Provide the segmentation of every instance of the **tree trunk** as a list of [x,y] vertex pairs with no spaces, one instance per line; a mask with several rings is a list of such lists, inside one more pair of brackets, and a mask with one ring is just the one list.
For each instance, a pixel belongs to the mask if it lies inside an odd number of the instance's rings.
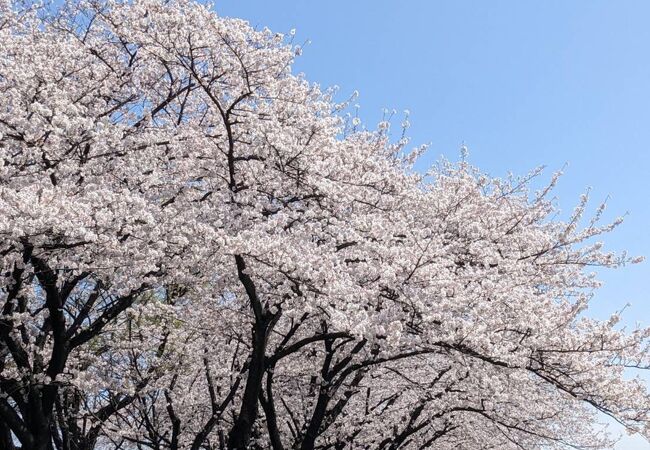
[[260,324],[255,324],[253,331],[253,348],[248,373],[247,381],[242,401],[240,412],[230,433],[228,443],[228,448],[232,450],[243,450],[247,448],[251,435],[251,431],[258,414],[258,398],[260,394],[264,370],[264,360],[266,348],[266,342],[267,332],[269,327],[267,321]]

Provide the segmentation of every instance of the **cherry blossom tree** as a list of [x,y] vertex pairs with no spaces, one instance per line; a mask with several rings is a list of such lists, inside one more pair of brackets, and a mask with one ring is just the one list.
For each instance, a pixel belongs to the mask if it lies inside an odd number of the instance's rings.
[[627,369],[650,369],[649,329],[620,330],[617,314],[607,321],[588,320],[583,312],[598,285],[592,267],[616,267],[638,260],[604,251],[597,239],[620,223],[601,224],[604,205],[588,216],[586,195],[567,221],[559,221],[550,195],[558,176],[539,192],[532,189],[541,171],[507,179],[492,179],[462,160],[458,165],[442,161],[425,174],[415,172],[412,165],[424,148],[406,152],[407,138],[392,139],[388,119],[371,132],[346,114],[347,102],[336,103],[334,90],[322,90],[290,70],[298,50],[285,35],[253,29],[244,21],[219,17],[210,7],[187,0],[73,1],[60,5],[0,0],[0,448],[9,450],[174,449],[434,449],[608,448],[611,438],[593,427],[604,412],[630,430],[650,438],[650,396],[642,378],[629,378]]

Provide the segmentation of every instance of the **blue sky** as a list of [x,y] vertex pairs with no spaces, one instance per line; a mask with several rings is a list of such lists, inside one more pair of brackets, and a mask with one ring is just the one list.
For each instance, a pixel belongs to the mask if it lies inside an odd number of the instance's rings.
[[[267,26],[278,33],[297,28],[296,43],[312,40],[294,66],[311,80],[325,86],[339,85],[343,96],[359,90],[360,117],[371,127],[381,119],[382,109],[410,110],[412,144],[432,144],[420,167],[434,162],[441,155],[457,160],[461,143],[468,145],[471,162],[492,175],[501,176],[510,171],[522,174],[539,165],[546,165],[548,175],[568,164],[556,193],[563,212],[570,212],[582,192],[590,186],[594,205],[608,196],[608,218],[628,214],[623,225],[604,239],[609,248],[650,257],[650,48],[650,2],[621,0],[470,1],[460,0],[361,1],[217,0],[216,9],[220,15],[245,18],[255,27]],[[624,323],[631,327],[637,321],[650,327],[650,297],[646,284],[650,277],[650,260],[638,265],[600,274],[605,284],[594,300],[589,314],[602,318],[630,303],[624,314]],[[640,439],[626,439],[616,449],[650,450],[650,444]]]

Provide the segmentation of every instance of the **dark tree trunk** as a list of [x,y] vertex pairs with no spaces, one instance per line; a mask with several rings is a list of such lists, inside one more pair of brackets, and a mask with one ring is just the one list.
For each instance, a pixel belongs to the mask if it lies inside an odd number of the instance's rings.
[[9,426],[5,422],[0,419],[0,449],[15,450],[15,447],[13,441],[11,432]]
[[266,348],[266,340],[268,328],[267,324],[264,323],[260,324],[256,324],[253,329],[253,349],[251,353],[251,358],[249,366],[247,380],[240,411],[236,421],[229,435],[228,448],[234,450],[243,450],[247,448],[251,435],[252,428],[258,416],[258,399],[261,391],[262,381],[265,369],[264,364],[264,360]]
[[254,424],[258,416],[258,407],[259,397],[262,390],[262,382],[265,371],[265,364],[266,348],[268,336],[280,316],[280,312],[273,313],[263,306],[258,296],[254,282],[247,273],[244,259],[239,255],[235,256],[239,278],[246,291],[255,319],[252,332],[252,347],[246,384],[239,413],[229,434],[228,443],[228,448],[232,450],[243,450],[247,448],[250,440]]

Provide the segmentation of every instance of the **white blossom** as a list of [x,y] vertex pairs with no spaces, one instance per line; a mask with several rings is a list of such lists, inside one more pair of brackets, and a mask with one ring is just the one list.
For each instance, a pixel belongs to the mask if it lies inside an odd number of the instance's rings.
[[621,223],[601,224],[602,206],[589,221],[586,195],[566,222],[558,222],[550,195],[558,176],[536,194],[528,191],[542,171],[496,180],[468,164],[464,145],[461,164],[440,161],[423,176],[411,170],[426,146],[407,151],[408,137],[389,138],[390,117],[384,117],[375,133],[364,129],[359,118],[345,115],[357,96],[335,104],[336,88],[324,91],[291,71],[297,48],[267,29],[256,31],[245,21],[217,16],[209,6],[186,0],[82,1],[59,4],[0,0],[0,444],[42,450],[62,445],[83,449],[322,448],[434,448],[438,449],[609,448],[612,438],[593,429],[600,410],[623,424],[628,431],[650,436],[650,397],[643,380],[626,378],[625,368],[648,369],[650,329],[620,330],[621,311],[604,322],[583,315],[598,284],[593,267],[616,267],[642,260],[608,252],[598,240]]

